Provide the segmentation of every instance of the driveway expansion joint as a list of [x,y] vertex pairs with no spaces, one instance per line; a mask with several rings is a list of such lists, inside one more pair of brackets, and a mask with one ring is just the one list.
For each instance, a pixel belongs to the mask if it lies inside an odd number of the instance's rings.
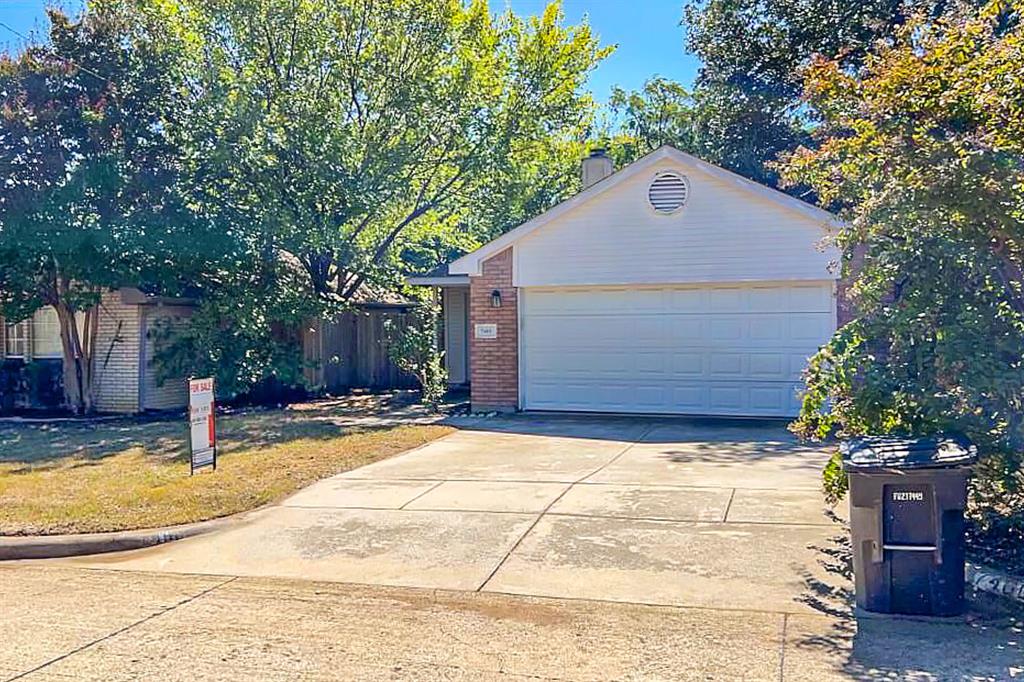
[[441,480],[426,490],[416,495],[409,500],[402,504],[398,509],[401,510],[406,510],[406,507],[410,504],[430,493],[435,490],[447,481]]
[[573,482],[573,485],[579,484],[596,475],[617,461],[650,434],[654,429],[656,425],[652,424],[647,426],[639,436],[608,461],[603,464],[593,471]]
[[180,607],[193,602],[238,579],[238,576],[232,576],[179,601],[168,607],[148,615],[131,623],[55,657],[29,670],[20,673],[6,680],[5,682],[13,682],[38,672],[54,664],[67,659],[75,655],[120,635],[178,609]]
[[598,473],[603,469],[613,463],[621,457],[651,432],[655,426],[651,425],[646,427],[640,435],[614,456],[595,470],[581,477],[567,486],[559,495],[546,505],[526,530],[517,540],[493,570],[475,591],[481,592],[498,572],[524,540],[533,530],[541,520],[550,510],[557,503],[576,485],[588,478]]
[[782,614],[782,621],[780,637],[780,647],[779,670],[778,680],[781,682],[784,680],[785,670],[785,657],[787,642],[786,643],[789,614]]
[[725,511],[722,518],[722,523],[728,523],[729,521],[728,517],[731,510],[732,505],[735,498],[736,490],[737,489],[733,488],[730,494],[729,500],[728,500]]
[[[620,603],[730,607],[734,609],[803,613],[809,609],[793,599],[806,591],[802,568],[818,573],[817,557],[834,532],[820,515],[820,491],[811,487],[827,454],[811,458],[774,446],[775,434],[761,426],[724,428],[683,422],[676,430],[635,423],[626,428],[597,419],[561,428],[555,418],[519,432],[459,432],[428,445],[413,456],[398,456],[343,475],[224,533],[146,552],[69,563],[142,568],[164,573],[289,578],[329,582],[496,592],[549,598],[563,596]],[[773,665],[778,634],[777,618],[771,627]],[[770,495],[744,491],[744,484],[778,492]],[[543,427],[544,439],[531,432]]]

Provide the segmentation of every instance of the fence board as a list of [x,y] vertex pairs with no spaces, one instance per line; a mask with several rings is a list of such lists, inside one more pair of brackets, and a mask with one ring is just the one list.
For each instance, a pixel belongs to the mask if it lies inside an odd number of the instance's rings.
[[304,340],[307,359],[320,365],[309,376],[314,383],[320,384],[329,392],[342,392],[351,388],[384,389],[415,388],[419,385],[413,376],[400,370],[388,357],[385,320],[393,320],[398,329],[403,329],[408,322],[409,314],[407,308],[365,308],[346,312],[331,320],[321,320],[309,325]]

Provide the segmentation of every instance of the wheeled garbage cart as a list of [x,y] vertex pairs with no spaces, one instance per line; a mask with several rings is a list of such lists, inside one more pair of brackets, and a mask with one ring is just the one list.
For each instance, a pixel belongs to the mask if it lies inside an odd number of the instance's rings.
[[844,469],[849,475],[850,518],[857,607],[871,612],[938,616],[951,616],[961,613],[964,607],[965,557],[964,516],[970,467],[977,459],[977,447],[960,436],[936,436],[925,438],[867,437],[846,441],[841,446]]

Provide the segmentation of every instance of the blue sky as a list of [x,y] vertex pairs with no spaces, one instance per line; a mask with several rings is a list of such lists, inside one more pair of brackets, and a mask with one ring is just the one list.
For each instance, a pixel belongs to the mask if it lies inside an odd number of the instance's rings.
[[[699,64],[696,58],[683,52],[683,30],[680,25],[682,0],[564,0],[564,11],[569,22],[576,23],[586,17],[604,45],[615,44],[619,47],[593,74],[590,85],[596,98],[604,102],[612,86],[619,85],[628,89],[638,89],[648,77],[656,74],[677,80],[687,85],[691,84]],[[81,0],[0,0],[0,20],[22,34],[45,30],[44,6],[55,5],[75,10],[81,6]],[[520,15],[540,13],[547,4],[547,0],[490,0],[494,10],[502,10],[507,6]],[[24,42],[0,26],[0,49],[16,49]]]

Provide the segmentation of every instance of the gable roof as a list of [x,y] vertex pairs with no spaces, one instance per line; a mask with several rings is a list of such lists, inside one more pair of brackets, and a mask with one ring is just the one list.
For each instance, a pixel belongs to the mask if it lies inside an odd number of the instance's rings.
[[449,273],[453,275],[480,275],[482,262],[512,245],[516,242],[584,203],[611,190],[640,173],[665,160],[673,161],[706,174],[726,184],[768,200],[825,227],[838,227],[841,223],[837,217],[829,212],[784,193],[702,160],[668,145],[664,145],[536,217],[449,264]]

